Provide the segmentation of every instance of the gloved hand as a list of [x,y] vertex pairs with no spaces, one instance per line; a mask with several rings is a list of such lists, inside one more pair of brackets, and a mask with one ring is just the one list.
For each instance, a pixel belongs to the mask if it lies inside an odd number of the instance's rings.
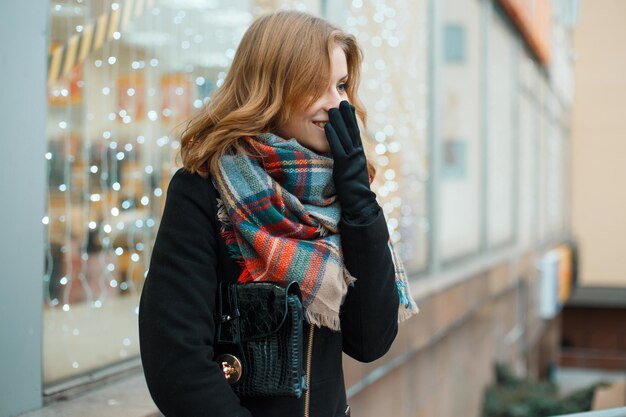
[[380,209],[375,194],[371,191],[366,159],[363,149],[362,143],[355,113],[355,108],[346,101],[341,101],[339,109],[333,108],[328,111],[329,121],[324,127],[326,136],[334,159],[333,176],[334,182],[342,212],[342,218],[352,224],[367,224],[374,220],[378,214]]

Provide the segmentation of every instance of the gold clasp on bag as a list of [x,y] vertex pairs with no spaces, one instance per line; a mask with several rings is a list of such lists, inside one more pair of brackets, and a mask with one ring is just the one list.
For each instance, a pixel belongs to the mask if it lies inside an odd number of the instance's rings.
[[233,384],[239,381],[241,377],[242,373],[242,367],[241,362],[238,358],[233,355],[229,354],[222,354],[216,358],[216,362],[218,362],[222,368],[225,377],[229,384]]

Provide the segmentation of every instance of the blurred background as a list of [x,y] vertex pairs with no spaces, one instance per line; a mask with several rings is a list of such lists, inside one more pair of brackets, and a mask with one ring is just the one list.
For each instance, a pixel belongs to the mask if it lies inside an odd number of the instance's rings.
[[222,83],[243,33],[256,16],[283,8],[306,11],[326,18],[357,37],[365,55],[360,96],[368,110],[368,147],[378,172],[374,187],[408,272],[421,313],[403,325],[390,352],[377,362],[362,365],[346,357],[344,365],[350,406],[355,416],[536,417],[626,406],[626,221],[626,101],[625,0],[32,0],[0,3],[3,150],[0,154],[0,256],[0,416],[159,416],[142,379],[137,330],[138,303],[170,177],[178,168],[179,134],[184,123]]

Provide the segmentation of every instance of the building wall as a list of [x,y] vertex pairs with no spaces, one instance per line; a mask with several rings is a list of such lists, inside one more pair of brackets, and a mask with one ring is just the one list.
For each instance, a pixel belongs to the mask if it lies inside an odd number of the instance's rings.
[[455,416],[478,417],[482,412],[484,390],[493,380],[495,362],[502,362],[511,365],[513,369],[538,376],[542,362],[556,357],[556,339],[549,349],[540,348],[545,331],[544,322],[538,319],[536,294],[537,272],[532,265],[533,253],[522,256],[515,255],[470,278],[449,286],[420,300],[421,312],[417,318],[402,325],[398,337],[391,350],[384,358],[374,364],[360,364],[347,358],[344,365],[350,405],[354,415],[362,416],[443,417]]
[[[561,122],[567,115],[547,77],[495,0],[422,0],[408,4],[401,0],[333,1],[221,0],[241,12],[238,17],[247,19],[280,6],[303,8],[345,25],[358,36],[365,52],[362,98],[370,111],[368,130],[374,160],[381,167],[375,187],[388,220],[390,234],[400,250],[422,313],[403,325],[389,355],[372,364],[358,364],[346,357],[345,372],[350,404],[358,416],[480,416],[483,388],[492,380],[493,364],[498,361],[512,364],[517,371],[537,377],[543,369],[542,341],[549,351],[558,345],[553,338],[546,342],[544,321],[539,317],[536,259],[553,244],[568,236],[564,226],[562,161],[567,158],[567,125]],[[196,67],[192,81],[223,79],[227,65],[221,62],[208,69],[176,41],[171,48],[155,48],[122,29],[121,42],[110,39],[86,57],[82,100],[78,103],[49,96],[48,114],[35,114],[49,126],[39,139],[41,167],[50,170],[56,158],[63,168],[58,183],[49,183],[48,197],[58,194],[64,197],[49,202],[48,240],[56,229],[69,254],[63,263],[67,270],[54,277],[62,286],[75,278],[75,292],[85,292],[74,300],[71,290],[64,290],[63,298],[44,295],[44,338],[31,344],[31,356],[43,357],[43,378],[40,361],[31,361],[27,381],[34,388],[34,403],[19,406],[23,412],[42,400],[41,385],[49,405],[28,416],[123,415],[130,417],[157,415],[147,392],[136,354],[135,326],[124,335],[102,330],[108,326],[122,332],[137,319],[134,304],[143,280],[143,264],[128,272],[126,282],[106,274],[94,274],[109,291],[107,299],[78,285],[82,268],[92,260],[100,270],[121,270],[137,241],[117,242],[103,238],[100,253],[88,253],[88,231],[96,221],[81,214],[93,209],[103,211],[101,238],[123,222],[118,220],[117,197],[136,188],[133,181],[123,182],[125,176],[144,180],[139,197],[150,197],[150,211],[133,220],[153,220],[161,206],[177,142],[165,136],[172,120],[147,120],[144,116],[128,125],[113,112],[130,114],[139,107],[120,77],[141,62],[150,66],[144,82],[134,87],[150,95],[170,69],[169,64],[188,61]],[[120,173],[122,185],[102,178],[106,164],[89,161],[94,145],[104,156],[124,145],[134,146],[118,160],[142,162],[137,172]],[[160,14],[150,10],[131,24],[137,29],[156,27],[162,32],[188,36],[175,28],[183,21],[179,11],[162,7]],[[48,40],[64,43],[80,22],[86,26],[103,10],[71,19],[52,8]],[[29,281],[27,295],[36,300],[24,306],[30,316],[41,318],[41,270],[20,270],[29,280],[11,280],[10,297]],[[200,51],[210,44],[224,60],[237,44],[229,34],[223,44],[214,41],[222,31],[203,24],[198,27],[209,31]],[[21,319],[9,321],[12,330],[0,333],[3,338],[29,329]],[[119,366],[133,367],[134,378],[120,382]],[[220,14],[226,7],[211,12],[229,26],[235,14]],[[39,245],[22,253],[33,259],[45,252]],[[149,249],[153,235],[133,229]],[[63,79],[48,94],[65,91],[69,80]],[[86,239],[79,249],[71,239],[76,231]],[[159,108],[157,100],[146,99],[144,111]],[[14,350],[24,347],[23,339],[14,338],[9,345]],[[121,294],[121,282],[138,283]],[[123,105],[108,97],[111,92],[126,100]],[[188,101],[174,102],[173,110],[186,108]],[[204,89],[192,97],[202,104]],[[129,380],[137,390],[129,400]],[[41,215],[33,223],[41,234]],[[100,392],[103,402],[93,401],[94,392]],[[12,355],[2,355],[0,370]],[[16,210],[6,212],[6,218],[15,219]],[[97,357],[99,361],[88,363],[84,356]],[[115,300],[127,300],[131,306],[116,304]],[[11,106],[7,114],[22,114]],[[189,12],[184,19],[191,19],[199,13]],[[46,65],[41,62],[38,71],[43,75]],[[33,90],[43,96],[44,85]],[[55,146],[65,152],[52,155]],[[91,175],[99,181],[83,181]]]
[[626,258],[623,254],[626,243],[626,188],[622,184],[626,176],[626,165],[623,160],[626,153],[626,100],[626,56],[620,46],[626,41],[626,28],[623,23],[623,18],[626,14],[626,2],[618,0],[600,0],[591,2],[581,2],[581,19],[574,32],[573,42],[576,53],[575,69],[576,89],[572,111],[572,229],[580,244],[580,284],[588,286],[626,286]]
[[43,273],[43,224],[45,171],[42,163],[45,146],[45,117],[46,113],[44,69],[46,65],[47,0],[39,0],[31,2],[0,2],[0,35],[4,41],[0,47],[1,94],[0,101],[2,149],[0,153],[0,196],[1,201],[0,224],[0,342],[0,417],[9,416],[41,405],[41,329],[42,323],[40,278]]

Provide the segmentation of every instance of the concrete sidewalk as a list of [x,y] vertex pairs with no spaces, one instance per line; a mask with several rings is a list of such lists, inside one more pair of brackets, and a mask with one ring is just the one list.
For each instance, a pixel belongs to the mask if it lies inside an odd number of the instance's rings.
[[49,405],[35,411],[21,414],[18,417],[109,417],[113,416],[136,417],[161,417],[148,392],[143,373],[138,373],[129,377],[67,400],[58,400]]

